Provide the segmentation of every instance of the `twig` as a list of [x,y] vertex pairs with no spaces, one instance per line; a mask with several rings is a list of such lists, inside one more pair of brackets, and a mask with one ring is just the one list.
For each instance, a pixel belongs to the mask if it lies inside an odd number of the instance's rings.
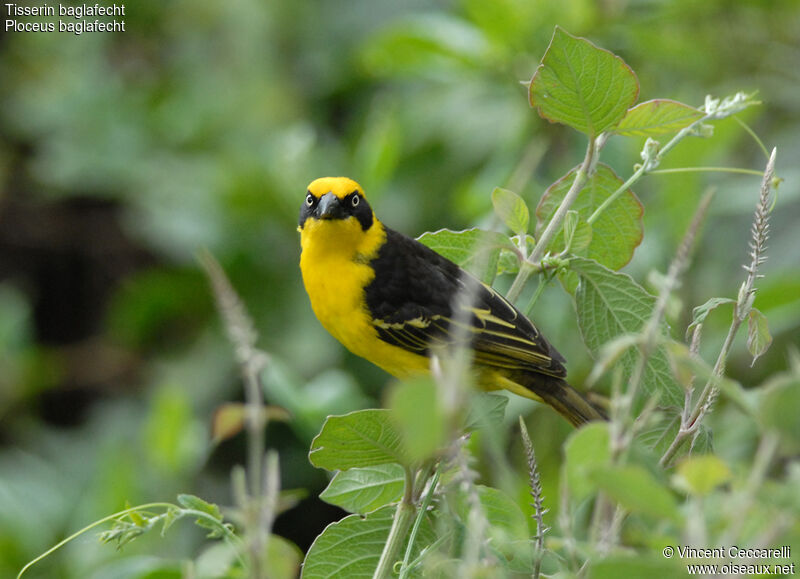
[[718,383],[725,371],[726,363],[739,328],[750,313],[755,296],[755,282],[761,276],[758,272],[758,268],[766,260],[765,253],[769,230],[768,218],[776,155],[776,149],[773,149],[765,169],[751,232],[750,251],[750,264],[743,266],[748,275],[740,289],[729,329],[711,375],[707,381],[694,409],[687,419],[683,421],[675,438],[660,460],[662,467],[669,464],[686,439],[698,429],[702,419],[709,410],[718,392]]
[[399,579],[406,579],[413,568],[410,563],[414,543],[423,519],[428,511],[434,495],[444,463],[440,462],[433,475],[428,490],[418,511],[411,530],[402,564]]
[[642,333],[643,339],[639,342],[640,354],[629,382],[629,386],[623,397],[624,406],[622,416],[629,415],[635,400],[636,395],[643,379],[647,361],[657,345],[659,335],[669,298],[679,285],[681,276],[689,264],[691,251],[698,232],[713,197],[713,191],[709,191],[702,197],[694,216],[670,265],[652,313]]
[[540,236],[529,258],[530,263],[538,263],[541,259],[554,236],[558,231],[568,211],[588,181],[596,161],[596,157],[598,150],[595,139],[590,138],[584,159],[576,174],[573,182],[557,210]]
[[416,506],[413,499],[414,475],[410,468],[405,467],[405,478],[404,493],[397,507],[390,531],[372,579],[386,579],[392,576],[394,566],[403,543],[415,518],[416,512]]
[[275,512],[279,482],[276,457],[272,455],[265,457],[264,436],[266,425],[260,375],[268,361],[268,355],[256,347],[258,336],[251,319],[219,263],[207,251],[200,254],[200,260],[208,275],[227,334],[234,347],[237,360],[241,368],[245,387],[247,444],[247,476],[249,489],[240,497],[243,502],[239,505],[245,513],[249,533],[248,548],[250,553],[252,577],[259,578],[265,576],[267,567],[266,554],[266,545]]

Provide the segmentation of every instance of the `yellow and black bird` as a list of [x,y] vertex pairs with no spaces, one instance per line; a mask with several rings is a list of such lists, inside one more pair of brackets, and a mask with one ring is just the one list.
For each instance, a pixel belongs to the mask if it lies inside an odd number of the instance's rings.
[[[303,280],[315,314],[324,327],[349,350],[400,378],[429,372],[431,354],[466,339],[473,352],[473,362],[479,386],[487,390],[503,389],[550,405],[574,425],[605,418],[604,414],[565,381],[564,359],[544,338],[531,321],[501,295],[434,251],[415,240],[384,226],[376,217],[358,183],[342,176],[316,179],[309,186],[299,217],[302,250],[300,264]],[[472,298],[460,305],[456,297],[467,294]]]

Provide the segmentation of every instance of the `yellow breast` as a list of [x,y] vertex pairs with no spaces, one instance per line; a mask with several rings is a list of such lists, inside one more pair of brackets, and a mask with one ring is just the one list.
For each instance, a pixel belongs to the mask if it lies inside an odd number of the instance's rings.
[[370,361],[396,377],[403,377],[428,371],[428,358],[409,352],[380,340],[371,319],[364,297],[364,289],[374,278],[375,273],[369,263],[385,240],[385,231],[377,219],[368,232],[359,231],[358,222],[351,220],[308,220],[301,231],[301,242],[302,250],[300,264],[303,279],[314,313],[325,329],[353,353]]

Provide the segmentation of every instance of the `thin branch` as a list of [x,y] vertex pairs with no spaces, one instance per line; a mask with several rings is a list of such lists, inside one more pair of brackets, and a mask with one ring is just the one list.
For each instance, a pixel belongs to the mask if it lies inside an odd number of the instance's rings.
[[727,361],[736,335],[741,325],[750,313],[755,296],[755,282],[761,276],[758,272],[759,266],[766,260],[765,253],[769,230],[768,221],[776,155],[776,149],[773,149],[764,171],[762,183],[751,230],[750,253],[750,264],[743,266],[748,275],[739,291],[730,326],[718,358],[694,409],[687,420],[683,421],[675,438],[660,460],[662,467],[669,464],[686,439],[698,429],[701,421],[710,409],[718,393],[718,382],[724,374]]
[[437,467],[431,480],[426,494],[420,507],[417,512],[410,534],[402,564],[399,579],[406,579],[413,568],[411,565],[411,556],[416,538],[423,519],[429,508],[435,492],[444,463],[442,460]]
[[395,563],[398,559],[398,555],[416,515],[416,506],[413,499],[415,474],[407,466],[404,470],[405,479],[403,496],[397,507],[389,534],[372,579],[387,579],[392,576]]
[[252,576],[258,578],[266,575],[266,544],[275,512],[279,482],[276,457],[265,457],[265,444],[264,439],[266,423],[260,376],[268,361],[268,355],[256,347],[258,334],[246,310],[220,265],[209,252],[203,252],[199,258],[209,278],[221,317],[241,368],[245,388],[247,445],[247,476],[249,489],[245,492],[240,505],[245,514],[248,530],[248,548],[250,552]]
[[538,263],[541,259],[554,236],[558,232],[567,213],[581,191],[589,180],[590,174],[596,162],[597,149],[595,140],[590,138],[584,159],[576,174],[574,181],[552,218],[540,236],[529,258],[530,263]]
[[679,168],[657,169],[648,172],[652,175],[659,174],[674,174],[700,172],[715,172],[759,176],[759,177],[763,176],[763,172],[753,169],[733,167],[697,166],[699,167],[685,167]]

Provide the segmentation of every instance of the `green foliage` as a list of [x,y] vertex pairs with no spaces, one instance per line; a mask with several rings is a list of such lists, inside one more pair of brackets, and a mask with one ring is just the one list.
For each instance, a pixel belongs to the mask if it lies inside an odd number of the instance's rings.
[[[319,535],[307,553],[303,566],[303,579],[332,578],[336,577],[371,578],[378,564],[383,547],[389,535],[395,509],[391,507],[383,507],[365,516],[351,515],[327,527],[323,533]],[[431,523],[427,520],[421,527],[419,536],[421,545],[431,544],[435,537]],[[417,545],[415,554],[422,548]]]
[[457,232],[445,229],[430,233],[426,233],[419,237],[419,241],[472,273],[484,282],[489,283],[493,280],[497,272],[501,250],[508,249],[513,251],[514,247],[509,241],[507,236],[498,233],[476,229]]
[[343,416],[328,416],[320,432],[312,441],[309,459],[315,466],[330,470],[360,468],[391,463],[409,465],[408,454],[402,443],[402,436],[395,427],[389,410],[372,409],[353,412]]
[[632,513],[640,513],[656,520],[670,520],[678,523],[682,520],[677,509],[678,503],[670,490],[643,467],[638,465],[626,465],[622,466],[609,466],[592,470],[590,476],[593,483],[608,496],[628,511]]
[[616,126],[636,100],[639,92],[638,80],[628,65],[619,57],[608,51],[598,48],[585,39],[576,38],[557,26],[552,40],[530,84],[529,98],[532,106],[537,107],[539,114],[550,121],[565,124],[593,138],[603,132]]
[[[629,262],[643,237],[643,225],[642,220],[643,206],[634,193],[627,189],[618,197],[597,217],[594,212],[625,184],[608,166],[601,163],[590,177],[580,196],[572,205],[573,233],[567,236],[567,218],[563,237],[556,236],[547,249],[552,254],[560,254],[569,247],[569,253],[589,258],[613,270],[618,270]],[[548,188],[542,196],[536,209],[537,233],[541,233],[550,221],[574,182],[578,169],[576,167]],[[566,272],[560,277],[567,288],[573,292],[578,284],[576,275]]]
[[629,109],[613,130],[617,134],[625,136],[657,137],[661,135],[673,133],[685,128],[704,117],[703,113],[695,108],[682,103],[666,99],[656,99],[641,103]]
[[676,468],[677,483],[689,493],[700,496],[706,496],[719,486],[730,481],[732,474],[725,462],[716,455],[705,455],[689,457],[681,461]]
[[[543,543],[545,510],[535,456],[523,423],[537,536],[530,540],[522,511],[510,497],[496,488],[475,484],[466,449],[454,438],[445,438],[451,417],[441,403],[447,379],[412,381],[395,386],[388,399],[391,411],[370,411],[329,418],[312,446],[310,461],[329,470],[341,469],[322,496],[356,513],[370,513],[366,519],[348,517],[324,530],[307,556],[304,576],[331,577],[343,572],[349,560],[328,544],[351,545],[362,534],[381,538],[358,546],[358,574],[383,578],[393,569],[405,577],[422,569],[451,576],[475,573],[540,575],[544,561],[546,572],[576,573],[586,559],[590,576],[676,576],[681,569],[667,557],[625,555],[627,537],[620,529],[653,526],[660,531],[634,541],[632,546],[678,544],[697,515],[682,511],[680,495],[712,504],[727,494],[744,501],[729,484],[735,476],[722,458],[712,454],[710,431],[701,423],[719,393],[739,391],[721,376],[733,337],[745,318],[748,322],[748,348],[755,359],[766,351],[771,339],[764,314],[752,307],[754,284],[763,254],[774,165],[774,152],[765,172],[752,233],[750,266],[737,299],[712,298],[696,309],[686,335],[692,337],[691,349],[669,339],[665,321],[666,305],[685,270],[710,196],[705,197],[655,297],[620,269],[630,262],[643,237],[642,204],[628,187],[659,166],[664,156],[689,135],[709,133],[703,122],[724,118],[753,103],[745,96],[708,100],[703,110],[660,98],[632,108],[639,90],[635,75],[620,58],[558,28],[530,86],[531,102],[543,117],[582,131],[590,141],[584,162],[547,188],[537,206],[536,238],[528,241],[529,211],[523,198],[509,189],[495,188],[491,197],[495,214],[515,237],[477,229],[462,232],[444,231],[422,236],[421,240],[455,262],[475,270],[476,256],[481,255],[480,276],[489,282],[504,271],[517,274],[508,294],[516,298],[532,273],[541,273],[540,288],[557,272],[572,295],[583,342],[598,360],[590,378],[593,383],[607,375],[612,379],[611,421],[586,425],[567,439],[560,476],[562,536]],[[788,401],[790,409],[800,408],[793,377],[762,387],[754,404],[738,393],[736,400],[761,420],[761,442],[770,454],[796,446],[796,423],[777,401]],[[607,141],[606,130],[621,136],[647,136],[641,163],[626,182],[597,158]],[[695,354],[709,312],[727,303],[734,305],[733,325],[713,370]],[[440,539],[422,548],[419,523],[428,520],[431,505]],[[444,500],[432,500],[442,470],[461,483],[443,486]],[[570,546],[576,533],[590,542],[578,553]],[[575,511],[593,509],[589,529]],[[685,452],[672,477],[663,470]],[[649,137],[675,134],[663,147]],[[707,380],[699,397],[694,393],[694,381]],[[558,552],[558,564],[545,556],[550,549]],[[484,421],[484,434],[493,432],[493,421]],[[390,526],[390,503],[398,503]],[[619,545],[619,552],[607,553],[608,544]],[[422,502],[426,480],[430,486]]]
[[397,462],[360,468],[352,468],[338,472],[320,495],[321,499],[338,506],[352,513],[363,514],[373,511],[390,503],[397,502],[402,495],[405,479],[403,468]]
[[517,235],[524,237],[528,230],[529,222],[529,210],[523,199],[515,193],[506,189],[500,188],[496,188],[492,193],[492,201],[495,212],[510,230]]
[[391,417],[401,436],[409,459],[413,462],[422,461],[433,457],[445,442],[446,434],[446,420],[438,390],[431,379],[421,378],[406,383],[392,390],[388,402],[391,412]]
[[[583,258],[574,258],[570,263],[570,269],[578,274],[580,280],[575,296],[575,301],[579,324],[584,341],[591,351],[598,354],[603,346],[617,338],[641,332],[653,314],[655,298],[649,294],[628,275],[611,271],[594,261]],[[675,380],[663,349],[659,349],[647,359],[644,383],[650,394],[660,396],[668,403],[677,405],[683,403],[683,391]],[[635,363],[635,353],[627,352],[622,355],[622,365],[628,373]]]

